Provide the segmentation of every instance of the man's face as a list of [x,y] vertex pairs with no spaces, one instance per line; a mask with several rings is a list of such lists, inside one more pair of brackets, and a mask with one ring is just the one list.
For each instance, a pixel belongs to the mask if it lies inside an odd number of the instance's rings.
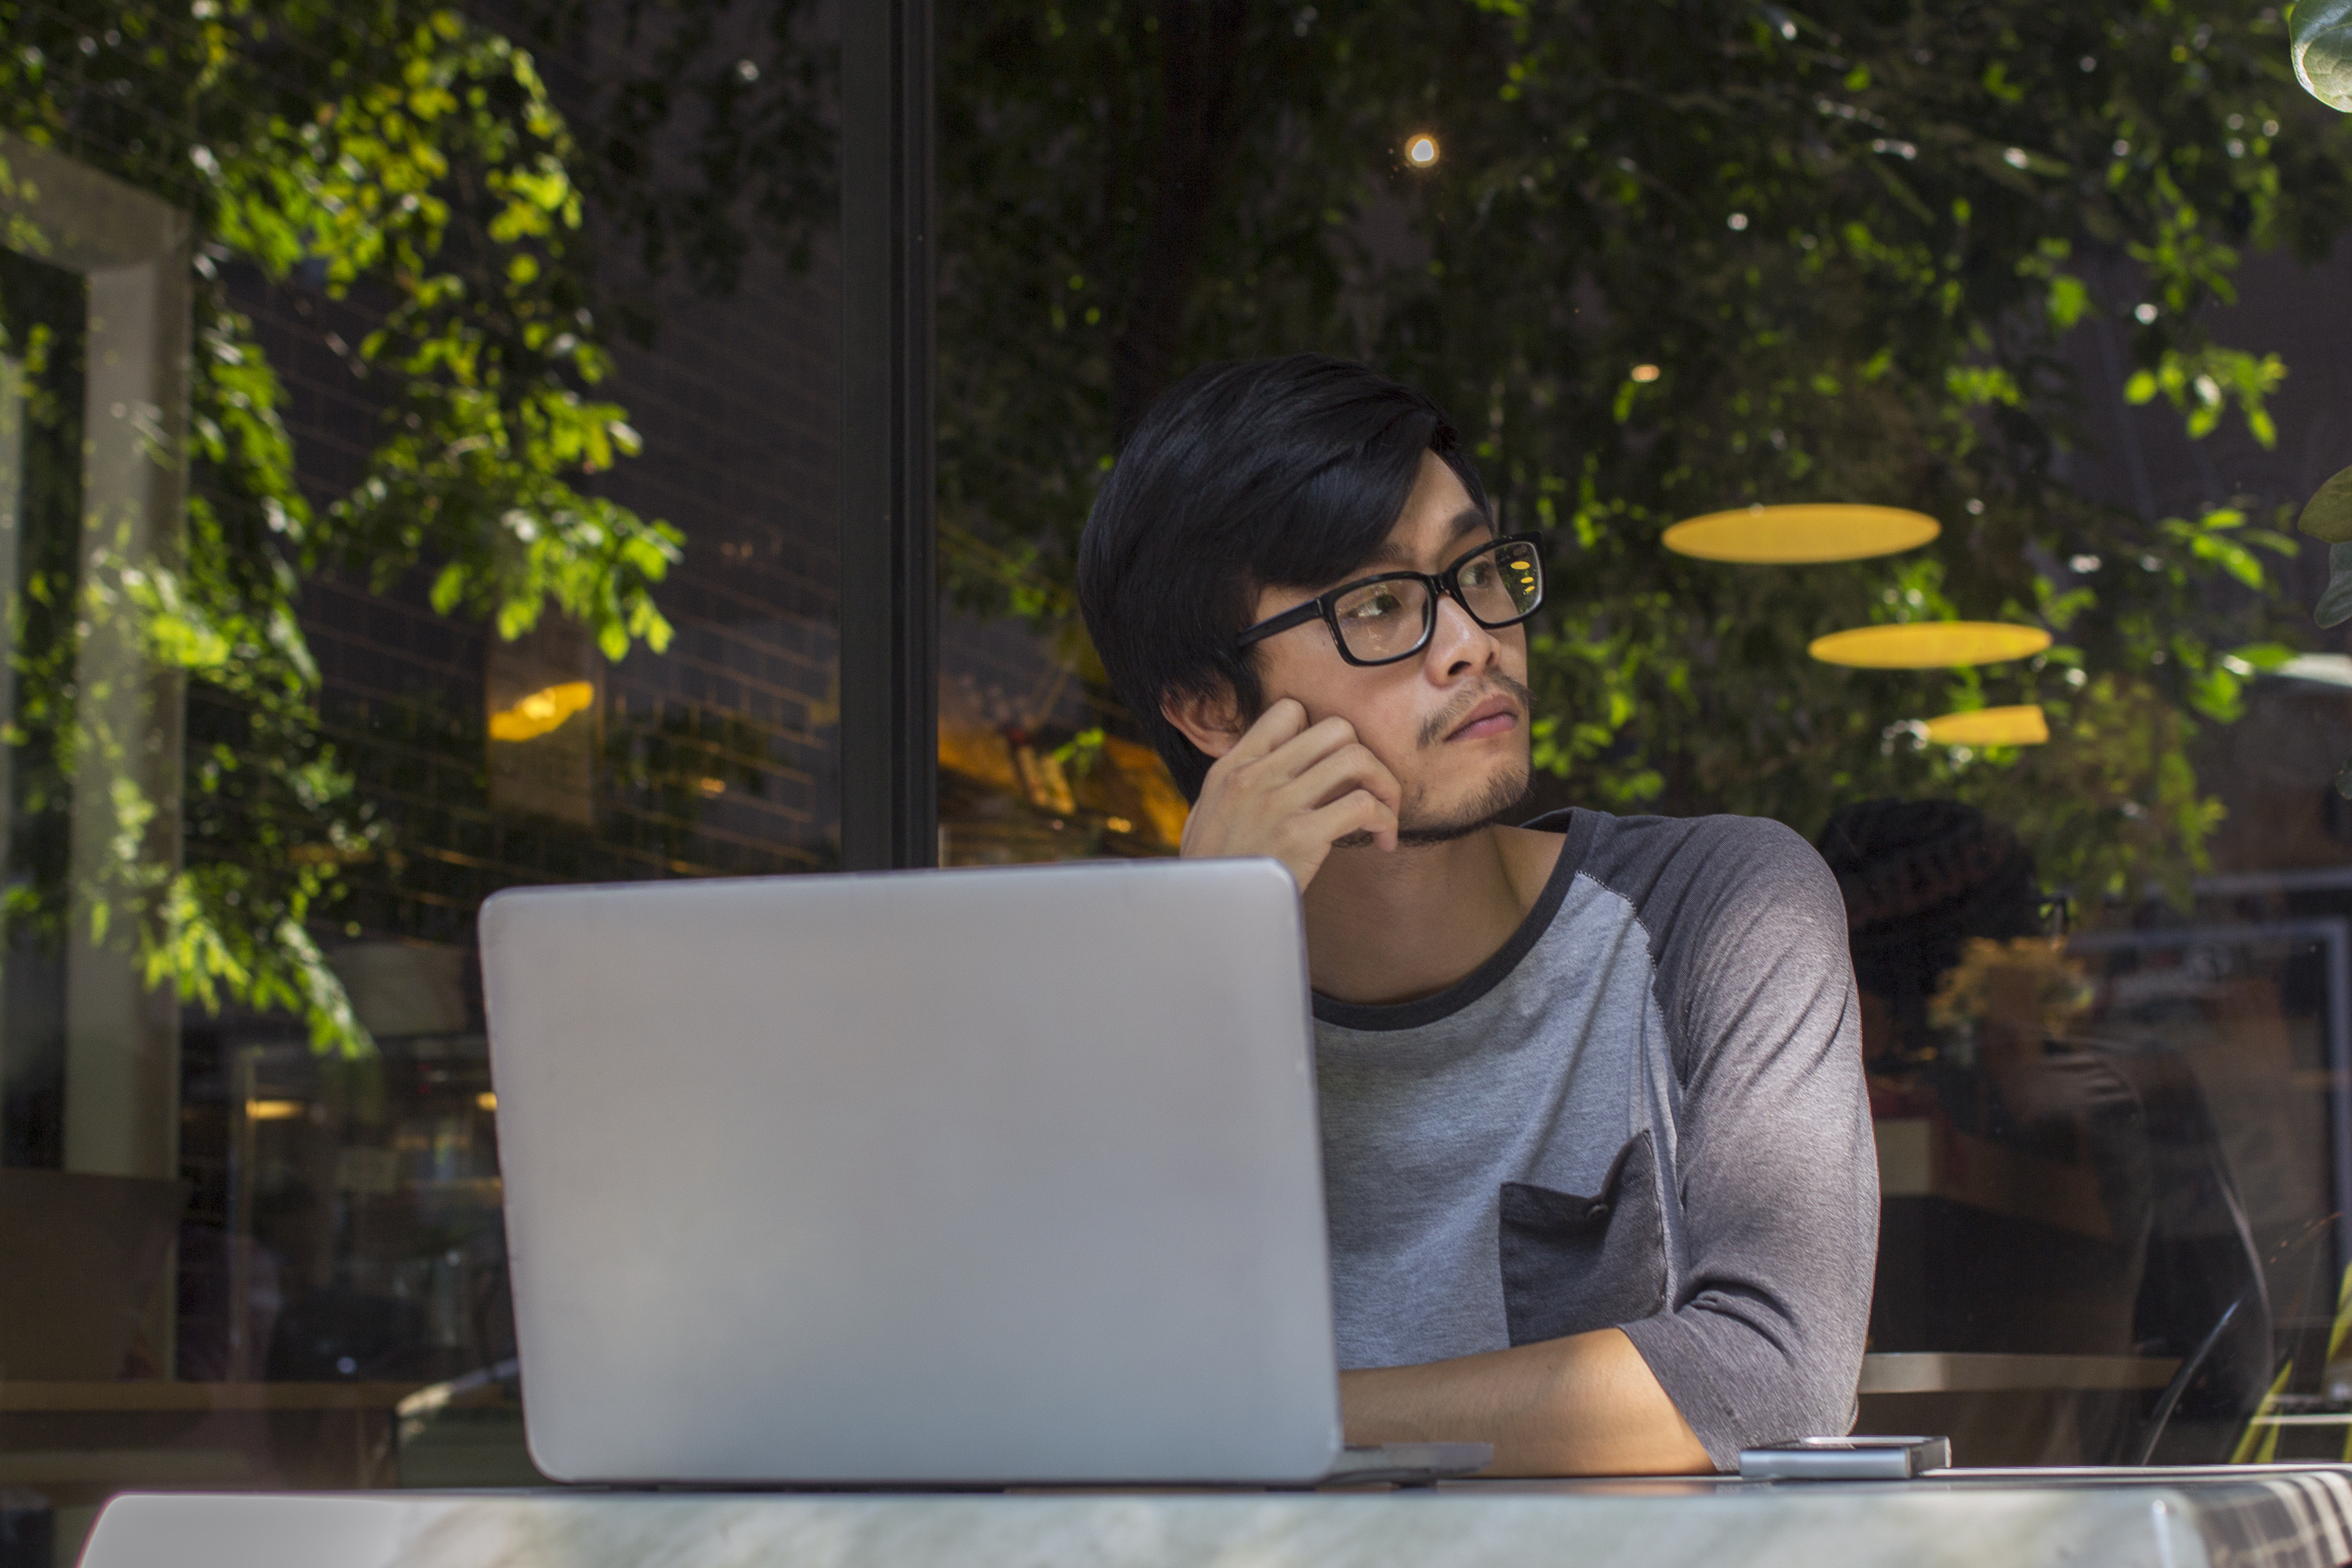
[[[1306,708],[1310,723],[1335,715],[1350,721],[1360,740],[1391,771],[1403,789],[1400,841],[1433,843],[1474,831],[1525,795],[1530,775],[1525,625],[1490,630],[1478,625],[1451,595],[1439,595],[1435,631],[1420,653],[1394,663],[1364,668],[1343,661],[1322,621],[1280,632],[1255,646],[1265,702],[1292,697]],[[1402,514],[1379,552],[1335,582],[1265,589],[1257,597],[1252,622],[1272,617],[1342,582],[1387,571],[1409,570],[1435,574],[1493,533],[1451,468],[1426,451]]]

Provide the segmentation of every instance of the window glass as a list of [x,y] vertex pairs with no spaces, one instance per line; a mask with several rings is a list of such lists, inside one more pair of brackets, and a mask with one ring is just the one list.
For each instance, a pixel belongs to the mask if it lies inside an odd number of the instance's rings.
[[2352,460],[2352,314],[2345,311],[2344,125],[2294,85],[2278,11],[2201,5],[1979,9],[1966,18],[1880,8],[1135,6],[1104,2],[1032,12],[941,5],[941,558],[962,621],[942,661],[942,832],[949,859],[1167,852],[1181,821],[1129,837],[1071,781],[1102,736],[1093,777],[1159,778],[1087,642],[1076,605],[1076,540],[1124,432],[1178,375],[1208,361],[1310,350],[1357,359],[1427,389],[1459,425],[1507,530],[1542,536],[1551,596],[1529,630],[1536,785],[1521,808],[1777,817],[1820,847],[1847,896],[1885,1208],[1862,1429],[1950,1433],[1971,1465],[2342,1455],[2352,1430],[2339,1345],[2352,1173],[2343,950],[2352,909],[2352,656],[2312,614],[2328,583],[2327,543],[2294,529],[2303,503]]
[[569,6],[373,13],[310,5],[16,6],[0,73],[0,591],[13,654],[0,676],[7,921],[0,1027],[0,1457],[11,1562],[73,1562],[96,1507],[122,1487],[479,1485],[527,1481],[474,920],[488,893],[520,883],[794,872],[838,864],[835,580],[839,341],[831,24],[815,5]]

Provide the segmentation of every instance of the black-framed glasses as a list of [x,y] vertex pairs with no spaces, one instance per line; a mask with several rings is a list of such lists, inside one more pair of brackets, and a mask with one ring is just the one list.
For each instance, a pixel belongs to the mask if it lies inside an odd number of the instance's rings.
[[1348,583],[1244,630],[1236,641],[1240,648],[1318,618],[1328,623],[1341,658],[1351,665],[1374,666],[1400,661],[1422,651],[1434,632],[1438,595],[1450,595],[1481,626],[1493,630],[1526,620],[1540,606],[1545,578],[1537,533],[1496,537],[1466,552],[1435,574],[1402,571],[1377,574]]

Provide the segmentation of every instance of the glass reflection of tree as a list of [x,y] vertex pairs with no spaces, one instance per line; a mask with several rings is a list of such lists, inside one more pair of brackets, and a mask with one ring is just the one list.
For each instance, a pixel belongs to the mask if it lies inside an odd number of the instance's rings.
[[[2321,247],[2347,211],[2343,130],[2301,113],[2276,13],[2206,4],[2110,7],[1678,6],[1318,7],[1097,1],[1043,11],[942,7],[942,521],[965,602],[1061,625],[1075,539],[1119,429],[1169,377],[1202,359],[1318,346],[1418,377],[1465,419],[1506,509],[1552,533],[1562,604],[1535,642],[1539,760],[1591,805],[1756,811],[1814,828],[1832,800],[1883,792],[1975,797],[2018,825],[2054,880],[2087,890],[2156,877],[2184,884],[2217,817],[2189,761],[2197,730],[2236,717],[2245,679],[2274,660],[2270,558],[2293,543],[2242,508],[2166,521],[2095,503],[2064,482],[2057,454],[2087,439],[2059,341],[2078,327],[2113,342],[2130,400],[2170,405],[2197,437],[2234,418],[2271,441],[2265,399],[2284,367],[2214,343],[2200,322],[2249,243]],[[1658,530],[1693,512],[1785,499],[1867,500],[1918,507],[1946,522],[1947,542],[1918,559],[1756,578],[1661,557]],[[2047,658],[2007,671],[1854,677],[1811,665],[1803,646],[1824,626],[1949,616],[1957,610],[2041,623],[2059,637]],[[1922,746],[1907,721],[1958,708],[2041,702],[2055,738],[2037,752]],[[1422,132],[1443,151],[1418,166],[1402,151]]]
[[16,552],[16,603],[5,609],[12,643],[14,704],[6,717],[9,779],[6,913],[10,938],[54,956],[62,944],[70,789],[62,750],[70,732],[70,689],[79,540],[83,296],[79,278],[0,250],[0,329],[21,390],[14,538],[0,546]]
[[[358,804],[346,765],[317,729],[317,674],[293,612],[303,574],[341,569],[382,583],[422,557],[436,562],[435,605],[487,616],[513,637],[551,605],[586,625],[610,658],[669,633],[651,596],[681,542],[674,531],[573,487],[636,448],[622,410],[590,393],[610,370],[583,279],[577,147],[527,54],[452,10],[406,5],[359,9],[300,0],[205,0],[192,7],[121,4],[15,8],[0,71],[0,129],[193,210],[198,222],[196,331],[184,560],[134,569],[109,589],[154,657],[185,673],[190,686],[185,868],[138,897],[117,889],[114,940],[137,945],[150,982],[174,981],[187,996],[293,1008],[325,1049],[365,1045],[309,931],[336,895],[339,864],[368,854],[383,830]],[[320,505],[297,487],[281,387],[249,322],[229,306],[222,268],[235,262],[363,300],[378,325],[356,345],[330,342],[372,385],[383,414],[357,484]],[[17,694],[27,799],[41,798],[69,693],[42,616],[60,614],[54,573],[27,579]],[[10,273],[9,355],[25,360],[35,445],[57,438],[67,360],[43,360],[24,310],[22,269]],[[63,893],[35,842],[10,908],[20,931],[57,921]],[[35,182],[6,177],[11,248],[39,253],[46,222]]]
[[[2277,660],[2270,557],[2293,542],[2242,507],[2164,520],[2095,504],[2064,482],[2060,455],[2089,439],[2059,341],[2079,327],[2109,343],[2129,401],[2169,405],[2196,438],[2237,417],[2264,445],[2282,363],[2218,345],[2201,322],[2250,243],[2321,251],[2352,208],[2343,128],[2298,113],[2278,14],[2200,1],[2088,12],[2007,2],[1970,9],[1597,6],[1581,0],[1475,7],[1249,6],[1235,0],[1087,0],[1042,9],[940,5],[940,520],[948,585],[958,604],[1046,629],[1073,669],[1090,668],[1071,593],[1072,546],[1118,434],[1171,377],[1203,359],[1318,346],[1418,377],[1465,418],[1505,508],[1552,531],[1567,597],[1535,645],[1539,762],[1593,805],[1754,811],[1815,826],[1831,800],[1883,792],[1970,797],[2018,826],[2053,879],[2086,891],[2156,879],[2182,889],[2219,817],[2189,760],[2199,729],[2237,717],[2246,679]],[[619,14],[653,46],[609,100],[621,132],[598,144],[593,171],[646,254],[677,258],[699,287],[728,288],[751,236],[804,245],[823,130],[802,110],[830,62],[782,5],[732,68],[686,69],[733,9],[705,1]],[[1654,535],[1679,516],[1746,502],[1816,498],[1912,504],[1947,522],[1947,543],[1921,558],[1757,582],[1659,556]],[[1958,605],[2055,632],[2050,655],[2014,670],[1858,677],[1820,668],[1802,651],[1822,626],[1949,616]],[[1920,715],[2029,700],[2045,708],[2055,739],[2036,751],[1924,744]],[[658,188],[638,150],[688,88],[709,106],[700,184]],[[551,3],[518,5],[526,36],[561,47],[583,36],[584,13]]]

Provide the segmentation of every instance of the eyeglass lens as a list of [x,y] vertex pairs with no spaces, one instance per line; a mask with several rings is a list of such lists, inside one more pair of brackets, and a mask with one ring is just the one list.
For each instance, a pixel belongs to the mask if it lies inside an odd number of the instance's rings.
[[[1412,651],[1426,638],[1431,621],[1428,583],[1415,578],[1402,577],[1368,583],[1334,602],[1334,617],[1348,652],[1356,658],[1370,661],[1396,658]],[[1522,542],[1507,542],[1460,563],[1455,576],[1463,601],[1475,619],[1491,627],[1510,624],[1529,616],[1540,602],[1542,577],[1536,549]]]

